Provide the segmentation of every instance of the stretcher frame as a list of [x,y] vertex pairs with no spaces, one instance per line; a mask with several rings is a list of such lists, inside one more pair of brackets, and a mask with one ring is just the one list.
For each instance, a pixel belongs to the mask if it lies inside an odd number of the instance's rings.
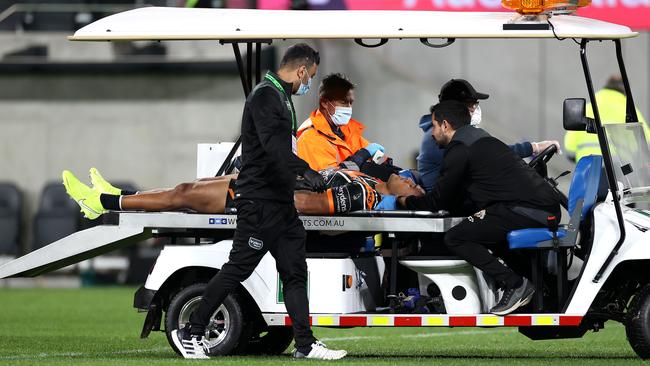
[[[70,235],[12,261],[0,267],[0,278],[29,277],[41,275],[150,238],[162,231],[179,229],[186,231],[186,236],[193,237],[193,232],[201,230],[235,230],[237,215],[213,214],[198,214],[178,212],[149,213],[141,212],[117,212],[117,224],[96,226]],[[462,220],[461,218],[444,217],[426,212],[400,211],[393,213],[398,217],[390,217],[391,212],[371,211],[357,214],[367,216],[300,216],[306,231],[331,232],[342,232],[351,231],[373,233],[397,233],[412,232],[417,233],[444,232]],[[405,219],[405,215],[412,216]]]

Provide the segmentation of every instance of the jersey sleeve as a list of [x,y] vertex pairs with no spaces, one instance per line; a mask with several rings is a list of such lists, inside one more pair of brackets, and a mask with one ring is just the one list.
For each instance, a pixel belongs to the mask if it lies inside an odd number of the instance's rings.
[[526,158],[532,156],[533,152],[532,144],[528,141],[523,141],[525,142],[517,143],[512,145],[508,145],[518,156],[522,158]]

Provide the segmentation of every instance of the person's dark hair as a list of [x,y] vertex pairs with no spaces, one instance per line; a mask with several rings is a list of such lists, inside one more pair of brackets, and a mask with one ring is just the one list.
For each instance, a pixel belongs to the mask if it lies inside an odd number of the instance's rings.
[[455,130],[465,125],[469,125],[471,120],[471,116],[467,107],[465,104],[455,100],[447,100],[434,105],[430,108],[430,112],[435,115],[435,120],[441,124],[445,119],[451,126]]
[[288,68],[295,69],[304,65],[308,68],[311,68],[313,64],[319,65],[320,61],[320,56],[318,52],[308,45],[304,43],[299,43],[288,48],[283,57],[280,64],[280,68],[290,67]]
[[606,83],[604,87],[605,89],[609,89],[617,91],[623,94],[627,94],[626,93],[623,81],[621,75],[616,74],[618,75],[614,75],[610,76]]
[[328,75],[323,78],[319,90],[319,96],[328,100],[334,101],[335,100],[345,100],[347,95],[350,90],[354,89],[354,84],[348,79],[346,75],[339,73],[334,73]]

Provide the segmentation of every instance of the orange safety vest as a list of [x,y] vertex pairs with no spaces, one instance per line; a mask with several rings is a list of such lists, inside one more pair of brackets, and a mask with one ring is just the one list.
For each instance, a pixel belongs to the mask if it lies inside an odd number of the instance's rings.
[[365,126],[352,118],[347,125],[341,126],[341,130],[346,138],[343,140],[334,133],[330,125],[323,114],[317,109],[311,113],[309,118],[298,128],[297,135],[298,136],[297,147],[298,156],[309,164],[310,167],[316,171],[332,167],[338,167],[339,164],[360,149],[365,147],[370,143],[361,136]]

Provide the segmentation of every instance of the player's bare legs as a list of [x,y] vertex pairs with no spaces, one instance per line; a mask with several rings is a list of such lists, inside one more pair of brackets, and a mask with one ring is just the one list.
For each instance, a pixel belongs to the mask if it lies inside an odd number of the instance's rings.
[[127,211],[133,210],[154,211],[171,211],[184,209],[188,209],[203,213],[223,213],[225,209],[226,197],[229,184],[231,179],[215,179],[213,180],[205,180],[188,183],[182,183],[171,189],[149,192],[142,192],[135,195],[123,196],[121,202],[121,209]]
[[142,192],[135,194],[126,192],[112,186],[93,168],[91,172],[93,183],[100,183],[100,185],[95,184],[93,188],[89,187],[67,170],[62,173],[63,183],[67,192],[79,205],[86,218],[93,219],[110,210],[119,211],[139,210],[146,211],[170,211],[184,209],[190,209],[202,213],[224,213],[226,201],[231,180],[236,179],[236,175],[227,176],[201,180],[190,183],[182,183],[172,189],[161,189]]

